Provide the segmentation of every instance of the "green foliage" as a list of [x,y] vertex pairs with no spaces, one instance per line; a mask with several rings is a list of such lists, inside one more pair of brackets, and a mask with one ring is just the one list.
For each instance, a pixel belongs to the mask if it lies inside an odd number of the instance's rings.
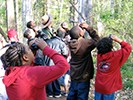
[[55,29],[57,29],[61,23],[65,21],[68,22],[69,22],[70,8],[69,9],[70,4],[69,4],[68,0],[57,0],[57,2],[55,2],[54,0],[52,1],[56,4],[53,4],[57,6],[50,5],[51,15],[52,13],[53,19],[53,25]]
[[[92,23],[94,27],[96,27],[98,21],[102,22],[102,23],[104,26],[103,36],[107,36],[110,34],[115,34],[120,37],[124,40],[128,41],[131,45],[133,42],[133,0],[112,0],[114,1],[114,5],[111,7],[110,0],[92,0],[93,2],[92,6],[93,8],[91,16],[93,21]],[[53,25],[56,30],[59,26],[61,22],[65,21],[69,23],[69,27],[70,26],[69,19],[72,14],[70,10],[71,6],[69,2],[71,0],[33,0],[32,4],[33,14],[34,19],[37,24],[37,25],[41,25],[41,18],[44,14],[49,13],[51,13],[53,17]],[[133,52],[132,52],[129,59],[128,60],[123,66],[121,70],[123,79],[124,89],[131,88],[129,89],[133,89],[133,66]],[[0,0],[0,24],[5,33],[7,28],[6,21],[6,0]],[[18,0],[18,4],[19,14],[18,12],[19,20],[19,28],[21,28],[22,24],[21,20],[22,18],[22,0]],[[96,55],[94,58],[94,62],[96,65]],[[47,3],[48,1],[49,3],[49,4]],[[47,8],[48,6],[48,10]]]
[[6,10],[5,1],[1,0],[0,0],[0,25],[2,26],[0,26],[5,32],[6,30],[6,26],[7,28],[6,21]]
[[[69,20],[69,16],[70,10],[69,12],[70,8],[69,10],[69,4],[68,0],[57,0],[55,3],[55,0],[50,0],[50,2],[48,2],[48,4],[46,4],[47,2],[46,1],[48,0],[37,0],[34,4],[33,8],[34,18],[36,21],[38,26],[39,25],[41,24],[41,18],[43,15],[48,13],[52,15],[53,21],[53,26],[54,28],[58,28],[60,23],[64,21],[68,22]],[[48,6],[48,9],[45,8]]]
[[124,87],[122,88],[127,89],[133,90],[133,62],[131,62],[131,59],[132,55],[130,55],[130,56],[126,63],[122,66],[121,70],[123,81],[123,83]]
[[33,16],[37,25],[40,25],[41,23],[41,18],[46,12],[45,13],[46,3],[45,4],[46,0],[36,0],[36,1],[33,5],[33,9],[32,7],[33,11]]
[[123,88],[125,90],[133,90],[133,80],[132,80],[128,78],[129,79],[125,80],[126,81],[122,84],[124,85]]
[[104,21],[102,22],[107,22],[109,18],[110,20],[111,18],[111,12],[110,11],[107,11],[103,12],[100,16],[100,18]]
[[132,32],[133,28],[133,2],[130,0],[115,0],[113,8],[112,8],[110,4],[110,0],[107,0],[105,4],[105,2],[106,1],[102,0],[98,3],[97,2],[100,0],[94,0],[97,1],[95,4],[95,1],[93,5],[95,5],[93,9],[93,14],[95,18],[94,18],[96,22],[100,20],[104,25],[104,35],[113,34],[115,34],[119,36],[121,36],[125,39],[130,41],[128,42],[133,42],[133,36]]

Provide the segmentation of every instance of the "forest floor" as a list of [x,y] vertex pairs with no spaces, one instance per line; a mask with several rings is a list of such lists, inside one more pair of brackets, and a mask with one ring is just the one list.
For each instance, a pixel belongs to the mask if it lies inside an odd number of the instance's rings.
[[[115,100],[133,100],[133,90],[128,89],[126,90],[120,90],[115,93],[116,97],[115,95]],[[89,95],[89,99],[87,100],[94,100],[94,82],[93,80],[92,80],[91,84],[92,82]],[[52,98],[48,97],[47,100],[66,100],[66,98],[67,97],[63,96],[59,98]]]

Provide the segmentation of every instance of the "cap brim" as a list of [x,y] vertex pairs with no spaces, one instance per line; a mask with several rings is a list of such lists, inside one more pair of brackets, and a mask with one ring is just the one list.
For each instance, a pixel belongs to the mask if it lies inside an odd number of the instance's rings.
[[52,20],[52,16],[51,15],[47,15],[49,16],[49,20],[44,26],[43,24],[43,28],[45,28],[50,25]]

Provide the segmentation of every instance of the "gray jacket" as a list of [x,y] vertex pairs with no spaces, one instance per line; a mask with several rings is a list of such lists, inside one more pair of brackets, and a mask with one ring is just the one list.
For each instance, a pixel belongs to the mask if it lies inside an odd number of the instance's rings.
[[[65,43],[58,37],[55,36],[50,39],[46,40],[47,43],[49,47],[53,49],[58,52],[58,53],[64,55],[62,56],[67,57],[69,52],[68,50],[69,50]],[[43,55],[42,51],[40,50],[38,50],[36,55],[35,62],[37,65],[44,65],[49,66],[54,65],[53,61],[51,61],[53,60],[48,57]]]

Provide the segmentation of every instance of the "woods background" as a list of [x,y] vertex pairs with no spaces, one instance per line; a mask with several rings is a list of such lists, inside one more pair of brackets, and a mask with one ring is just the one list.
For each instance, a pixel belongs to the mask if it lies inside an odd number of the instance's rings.
[[[26,23],[31,20],[34,20],[38,26],[41,26],[41,17],[45,14],[51,14],[53,18],[53,26],[56,30],[57,29],[61,22],[65,21],[69,23],[69,27],[71,27],[78,22],[82,22],[84,20],[83,19],[89,24],[93,26],[101,37],[106,36],[110,34],[115,34],[125,40],[129,42],[132,46],[133,48],[133,0],[0,0],[0,31],[1,35],[3,35],[5,40],[8,41],[7,35],[6,34],[8,29],[13,28],[17,30],[19,35],[19,39],[23,42],[23,33],[26,28]],[[123,80],[124,86],[123,90],[133,90],[133,51],[128,60],[122,69]]]

